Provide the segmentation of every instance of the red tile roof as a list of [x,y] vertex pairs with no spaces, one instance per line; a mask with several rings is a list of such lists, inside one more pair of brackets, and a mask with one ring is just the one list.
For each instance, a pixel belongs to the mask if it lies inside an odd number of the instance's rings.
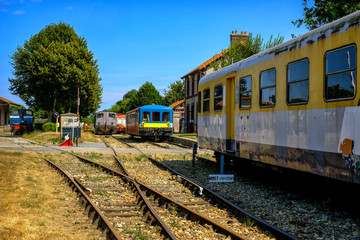
[[9,100],[2,97],[0,97],[0,101],[2,101],[6,103],[14,105],[20,106],[22,105]]
[[[182,77],[180,78],[184,78],[194,72],[198,70],[200,70],[206,68],[209,64],[223,56],[223,55],[229,51],[230,47],[229,48],[216,55],[203,63],[188,73]],[[236,45],[240,44],[244,44],[244,42],[243,41],[239,41]]]
[[180,100],[170,105],[169,107],[173,108],[185,102],[185,99],[181,100]]

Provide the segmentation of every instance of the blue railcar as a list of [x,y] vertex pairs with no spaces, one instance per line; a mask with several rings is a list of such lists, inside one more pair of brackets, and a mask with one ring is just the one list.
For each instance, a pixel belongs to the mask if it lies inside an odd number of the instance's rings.
[[34,119],[33,115],[33,111],[28,109],[14,109],[10,111],[10,120],[11,132],[15,134],[22,134],[25,132],[29,132],[33,130],[33,123]]
[[127,112],[126,117],[126,132],[132,136],[138,136],[144,138],[149,138],[157,140],[163,138],[169,138],[173,133],[173,109],[170,107],[159,105],[145,105]]

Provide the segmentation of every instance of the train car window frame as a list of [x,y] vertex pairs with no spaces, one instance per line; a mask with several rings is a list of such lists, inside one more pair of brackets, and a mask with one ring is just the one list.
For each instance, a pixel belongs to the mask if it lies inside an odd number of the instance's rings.
[[[142,122],[147,122],[151,121],[150,118],[150,112],[149,111],[146,111],[142,112]],[[147,118],[145,118],[146,115]]]
[[[214,86],[214,111],[217,112],[221,112],[223,109],[223,85],[222,83]],[[217,95],[219,92],[218,93],[217,89],[222,89],[220,90],[221,94]]]
[[[276,68],[269,68],[271,69],[267,69],[260,72],[259,83],[260,81],[259,87],[260,85],[259,93],[260,95],[259,104],[261,108],[268,108],[275,107],[276,103]],[[274,99],[273,104],[262,104],[263,90],[268,90],[273,88],[274,90]],[[268,85],[262,86],[262,80],[267,80],[269,79],[264,79],[262,78],[263,74],[269,73],[272,71],[274,71],[274,81],[273,85]]]
[[152,121],[155,122],[160,122],[161,120],[161,115],[159,111],[156,111],[152,112]]
[[170,122],[170,112],[162,112],[162,122]]
[[199,91],[198,94],[198,113],[201,113],[201,91]]
[[109,117],[114,118],[116,118],[116,114],[114,113],[109,113]]
[[[239,109],[251,109],[251,105],[252,91],[252,75],[247,75],[249,76],[241,77],[239,80],[239,89],[238,87],[239,95]],[[242,107],[242,106],[241,102],[242,103],[241,99],[243,94],[247,94],[245,93],[250,93],[250,102],[249,106],[245,107]],[[246,91],[241,91],[241,80],[244,80],[248,78],[250,78],[250,90],[248,89],[244,90]]]
[[[207,88],[203,90],[203,112],[210,112],[210,88]],[[205,96],[205,91],[207,92],[208,98],[205,98],[206,94]]]
[[[356,44],[349,44],[351,45],[346,45],[339,48],[334,49],[327,51],[324,55],[324,91],[323,95],[325,102],[331,102],[338,101],[351,100],[355,98],[357,93],[356,88],[357,78],[356,80],[357,62],[357,49]],[[351,79],[351,86],[353,89],[353,95],[348,97],[343,97],[341,96],[337,98],[331,97],[329,97],[328,88],[329,77],[336,77],[333,79],[342,75],[348,74],[348,72],[353,79],[352,81]],[[340,51],[342,51],[346,49],[351,49],[353,48],[355,50],[351,53],[353,54],[354,63],[352,69],[351,66],[352,62],[350,60],[350,56],[351,58],[349,51],[347,53],[347,64],[344,65],[348,65],[348,69],[343,69],[337,70],[332,72],[327,69],[328,68],[330,64],[328,64],[328,56],[331,54],[340,53]],[[342,62],[340,56],[335,55],[336,63]],[[344,81],[338,81],[338,82],[342,83]],[[343,88],[339,90],[343,90],[347,90]],[[334,67],[338,67],[340,66],[336,66]]]
[[25,116],[33,116],[33,114],[32,110],[25,110]]
[[[305,58],[298,60],[288,63],[287,66],[286,74],[287,78],[287,94],[286,99],[287,103],[289,106],[294,105],[304,105],[308,103],[309,99],[309,89],[310,69],[310,63],[308,58]],[[304,83],[307,82],[307,97],[306,101],[298,102],[290,102],[290,87],[292,86],[299,85]],[[306,61],[307,63],[307,75],[308,76],[297,79],[290,81],[290,79],[289,74],[290,74],[289,70],[291,66],[295,66],[296,64],[300,64]],[[304,73],[304,71],[301,72]]]
[[96,116],[96,118],[103,118],[104,116],[104,114],[102,113],[97,113]]

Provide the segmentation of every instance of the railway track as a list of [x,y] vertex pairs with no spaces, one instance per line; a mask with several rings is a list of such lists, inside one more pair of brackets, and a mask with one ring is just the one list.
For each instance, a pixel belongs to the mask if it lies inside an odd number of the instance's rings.
[[[168,169],[164,170],[165,166],[148,157],[149,161],[130,161],[142,164],[136,167],[142,168],[142,172],[130,165],[128,174],[122,170],[116,172],[115,168],[125,169],[117,157],[114,149],[114,161],[105,161],[106,165],[112,164],[111,168],[97,162],[105,162],[101,158],[93,160],[71,153],[72,157],[66,157],[62,154],[51,156],[51,161],[63,167],[65,172],[70,176],[74,176],[72,182],[76,183],[95,204],[86,204],[90,217],[94,217],[93,221],[97,224],[101,212],[104,217],[101,223],[110,222],[106,228],[111,230],[111,225],[121,237],[129,233],[133,234],[140,229],[149,235],[156,235],[152,238],[185,239],[193,238],[198,239],[206,238],[219,239],[229,238],[234,239],[272,239],[274,236],[279,239],[296,239],[290,235],[265,223],[260,228],[252,226],[255,218],[250,219],[251,215],[242,212],[239,218],[234,211],[224,205],[226,200],[219,197],[215,198],[215,194],[175,172]],[[100,211],[89,210],[89,205],[98,207]],[[154,166],[153,163],[157,164],[160,168]],[[110,236],[113,240],[118,238]],[[151,226],[156,225],[161,229]],[[112,231],[107,229],[107,234]],[[262,225],[256,222],[257,226]]]
[[66,157],[57,155],[51,156],[51,160],[62,167],[64,172],[73,177],[73,181],[85,192],[90,199],[98,208],[110,224],[116,231],[120,239],[128,238],[135,234],[152,236],[150,238],[163,239],[161,238],[172,239],[177,239],[157,214],[148,200],[134,180],[124,174],[97,163],[87,158],[72,154],[72,156]]
[[[145,163],[142,161],[128,161],[123,164],[128,165],[127,169],[141,169],[141,171],[136,170],[130,171],[137,180],[144,191],[157,191],[167,197],[172,199],[179,204],[179,208],[183,209],[187,208],[196,212],[200,213],[199,215],[203,216],[209,220],[213,221],[212,225],[217,225],[229,229],[234,229],[239,234],[245,234],[248,238],[253,238],[249,232],[247,225],[257,225],[261,230],[269,232],[280,239],[297,239],[285,232],[254,216],[248,213],[210,190],[183,176],[174,170],[170,168],[150,157],[146,156],[149,161]],[[119,138],[115,138],[130,147],[137,148],[131,144]],[[266,235],[262,235],[259,239],[266,239]],[[136,149],[140,152],[145,155],[140,149]],[[145,186],[146,183],[151,189]],[[246,229],[244,232],[240,229]],[[167,181],[167,184],[162,184]]]

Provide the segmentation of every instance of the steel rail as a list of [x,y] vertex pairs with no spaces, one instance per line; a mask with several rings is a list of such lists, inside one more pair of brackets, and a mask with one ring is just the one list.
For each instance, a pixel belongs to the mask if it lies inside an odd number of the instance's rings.
[[100,167],[101,169],[102,170],[115,176],[117,176],[129,184],[131,184],[134,190],[134,193],[138,195],[139,196],[139,200],[138,200],[141,210],[142,208],[143,213],[147,212],[144,217],[150,218],[150,222],[152,223],[154,222],[162,229],[162,233],[166,238],[171,239],[176,239],[176,237],[158,215],[149,202],[146,197],[142,192],[138,185],[132,178],[133,177],[128,176],[113,169],[107,167],[101,164],[99,164],[83,157],[75,154],[74,153],[70,153],[70,154],[84,162],[96,167]]
[[138,193],[147,201],[144,194],[142,193],[143,189],[149,194],[153,195],[155,198],[160,199],[162,203],[169,202],[178,206],[179,209],[184,213],[189,215],[192,221],[200,221],[204,223],[208,224],[212,226],[219,232],[227,235],[234,239],[249,240],[246,237],[237,233],[215,221],[194,211],[182,204],[147,186],[146,185],[123,174],[112,169],[75,154],[72,154],[76,157],[87,163],[91,164],[97,167],[101,167],[101,169],[107,172],[124,178],[131,183],[135,183],[134,186],[138,189]]
[[143,152],[139,149],[117,138],[114,138],[126,144],[127,145],[136,149],[148,157],[148,159],[158,166],[169,171],[173,174],[180,178],[183,185],[187,187],[191,190],[198,189],[198,194],[206,196],[210,199],[214,200],[225,208],[230,210],[236,215],[243,216],[245,218],[249,218],[257,224],[261,229],[266,230],[270,232],[279,239],[289,240],[288,239],[295,240],[299,239],[282,230],[259,218],[247,212],[236,205],[217,194],[211,190],[192,180],[184,176],[175,170],[164,164],[148,156]]
[[[101,138],[107,147],[111,149],[113,153],[113,156],[117,164],[121,170],[121,172],[131,178],[132,178],[129,173],[126,169],[125,167],[118,158],[117,155],[117,154],[114,148],[107,143],[104,138]],[[117,139],[113,137],[113,136],[111,137],[115,139]]]
[[249,240],[246,236],[239,234],[230,229],[215,221],[203,215],[196,212],[177,201],[172,199],[157,191],[136,180],[135,180],[139,185],[142,191],[146,191],[147,193],[152,195],[156,197],[159,201],[160,203],[164,204],[169,202],[177,206],[177,207],[180,211],[186,215],[193,221],[197,221],[210,225],[219,232],[231,237],[232,239]]
[[41,153],[36,152],[39,156],[45,160],[48,164],[56,170],[67,179],[69,184],[71,184],[71,187],[76,190],[81,201],[84,206],[85,204],[85,209],[88,214],[89,218],[90,218],[94,219],[92,223],[97,225],[97,227],[101,228],[101,229],[106,231],[107,240],[108,239],[121,239],[120,235],[118,233],[113,227],[106,217],[97,206],[93,202],[84,191],[81,186],[79,186],[77,182],[71,177],[60,167],[54,163],[50,161],[40,154]]
[[179,173],[175,170],[156,160],[149,157],[150,160],[155,164],[171,172],[179,178],[179,176],[182,180],[182,182],[185,186],[193,188],[199,188],[199,194],[202,194],[215,201],[219,204],[233,212],[234,214],[243,216],[244,217],[250,217],[260,228],[268,230],[273,234],[280,239],[290,239],[292,240],[299,239],[282,230],[259,218],[249,213],[217,194],[211,190],[194,181],[186,177]]

